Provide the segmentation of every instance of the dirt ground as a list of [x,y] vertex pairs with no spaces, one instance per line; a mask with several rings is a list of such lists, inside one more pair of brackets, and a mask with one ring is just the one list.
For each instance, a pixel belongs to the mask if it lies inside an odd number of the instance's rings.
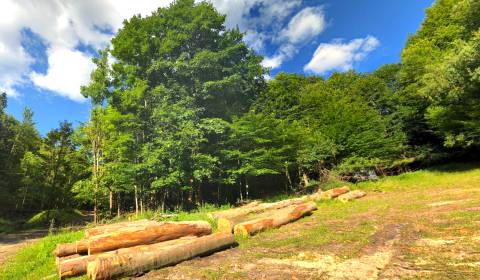
[[32,231],[27,231],[18,233],[4,234],[0,234],[0,265],[10,256],[14,255],[19,249],[40,239],[48,234],[48,230],[36,230]]
[[466,178],[464,172],[452,172],[447,175],[443,174],[426,174],[424,178],[413,178],[428,180],[421,183],[410,182],[409,178],[376,183],[363,186],[368,193],[367,197],[357,201],[345,204],[338,202],[320,202],[318,210],[311,216],[277,229],[262,233],[245,240],[239,240],[239,246],[232,249],[184,262],[178,265],[147,273],[137,279],[317,279],[480,279],[480,172],[470,173]]

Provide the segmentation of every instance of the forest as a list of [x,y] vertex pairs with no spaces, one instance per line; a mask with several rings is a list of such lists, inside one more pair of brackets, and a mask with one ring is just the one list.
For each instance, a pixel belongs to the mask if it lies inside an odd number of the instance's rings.
[[159,9],[147,17],[135,16],[125,21],[107,49],[100,50],[94,60],[96,68],[91,74],[90,81],[80,89],[91,104],[90,119],[77,127],[65,121],[43,136],[37,131],[31,109],[25,108],[22,119],[18,120],[4,111],[8,105],[6,92],[0,96],[0,216],[10,217],[54,209],[80,209],[93,211],[95,221],[129,212],[190,210],[205,204],[234,204],[246,200],[283,194],[306,193],[333,180],[359,181],[398,173],[436,163],[477,157],[480,149],[480,0],[438,0],[426,13],[426,18],[416,34],[410,36],[403,50],[399,64],[384,65],[371,73],[344,72],[324,77],[282,72],[267,80],[269,69],[262,67],[263,58],[243,41],[244,34],[237,29],[226,29],[225,18],[210,3],[191,0],[177,0],[168,7]]

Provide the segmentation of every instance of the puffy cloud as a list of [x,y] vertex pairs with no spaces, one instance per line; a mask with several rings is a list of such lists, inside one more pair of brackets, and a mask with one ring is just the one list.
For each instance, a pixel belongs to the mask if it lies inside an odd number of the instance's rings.
[[324,30],[326,25],[325,17],[323,9],[320,7],[306,7],[291,18],[287,26],[282,30],[279,33],[275,40],[276,41],[281,43],[274,56],[270,58],[265,58],[263,63],[265,67],[269,67],[273,69],[280,67],[284,61],[290,59],[297,54],[299,49],[310,42]]
[[43,89],[49,90],[63,96],[76,101],[81,101],[86,100],[80,92],[80,86],[88,83],[90,74],[95,66],[88,55],[77,50],[72,50],[65,48],[60,48],[58,49],[50,49],[48,52],[48,70],[46,74],[42,74],[34,72],[30,75],[32,82],[37,86]]
[[[94,49],[107,47],[111,38],[111,33],[120,28],[123,20],[137,14],[147,15],[158,8],[169,5],[173,0],[143,0],[139,1],[121,0],[106,0],[102,1],[90,0],[53,0],[49,1],[21,0],[3,0],[0,4],[0,91],[5,91],[11,95],[16,95],[15,86],[31,82],[35,85],[71,99],[78,101],[84,99],[80,94],[80,86],[88,80],[92,66],[90,55],[83,53],[77,49],[81,45],[88,46]],[[42,42],[47,48],[48,63],[49,67],[46,74],[32,72],[31,68],[35,60],[22,45],[22,33],[26,28],[41,38]],[[59,55],[64,55],[62,60]]]
[[318,7],[315,8],[311,7],[307,7],[302,10],[295,15],[290,21],[286,29],[283,30],[281,34],[281,38],[286,40],[292,44],[296,44],[310,40],[322,32],[325,28],[325,18],[324,13],[322,9]]
[[354,39],[347,43],[338,40],[331,43],[324,43],[319,45],[309,63],[304,66],[304,70],[310,72],[317,74],[324,74],[333,71],[346,71],[352,69],[354,63],[362,60],[372,51],[378,47],[379,43],[378,39],[372,36],[367,36],[366,38]]

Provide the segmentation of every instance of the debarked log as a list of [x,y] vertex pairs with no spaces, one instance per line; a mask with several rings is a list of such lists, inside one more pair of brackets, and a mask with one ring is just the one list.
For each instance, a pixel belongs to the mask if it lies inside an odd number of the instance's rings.
[[304,216],[313,212],[317,207],[314,202],[309,202],[298,205],[290,206],[284,209],[279,210],[275,213],[272,213],[271,217],[255,219],[253,220],[240,223],[234,226],[234,231],[235,235],[241,236],[245,237],[267,229],[279,227],[299,219]]
[[148,249],[143,251],[128,253],[120,253],[114,256],[100,257],[93,261],[88,263],[87,270],[87,274],[91,280],[107,279],[111,279],[135,275],[154,269],[156,269],[175,264],[192,258],[228,248],[236,244],[233,234],[229,233],[217,233],[210,235],[204,236],[193,239],[180,244],[176,244],[169,246],[159,246],[158,244],[147,245]]
[[148,224],[142,227],[128,228],[105,234],[94,236],[88,240],[88,255],[95,254],[102,252],[111,251],[116,249],[149,244],[175,239],[182,237],[191,235],[196,236],[201,236],[210,234],[212,229],[209,223],[205,221],[194,221],[190,222],[164,222],[156,224]]

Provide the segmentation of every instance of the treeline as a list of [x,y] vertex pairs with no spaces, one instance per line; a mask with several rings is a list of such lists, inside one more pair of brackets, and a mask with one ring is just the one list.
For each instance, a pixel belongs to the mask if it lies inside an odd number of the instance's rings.
[[89,207],[108,215],[132,210],[193,208],[205,202],[228,203],[274,193],[304,191],[334,176],[348,179],[394,172],[414,162],[426,162],[451,155],[477,153],[480,142],[480,0],[439,0],[427,12],[427,16],[418,33],[408,39],[400,64],[386,65],[369,74],[335,73],[327,79],[296,74],[280,73],[271,80],[264,80],[269,71],[261,66],[262,58],[242,41],[243,34],[236,29],[225,29],[225,19],[209,3],[179,0],[167,8],[161,8],[148,17],[136,16],[127,21],[112,40],[111,47],[100,52],[94,60],[97,66],[91,76],[91,82],[80,90],[93,103],[90,120],[74,130],[68,123],[63,123],[44,138],[39,137],[31,120],[31,113],[28,109],[21,123],[1,111],[1,196],[12,209],[40,209],[72,206]]

